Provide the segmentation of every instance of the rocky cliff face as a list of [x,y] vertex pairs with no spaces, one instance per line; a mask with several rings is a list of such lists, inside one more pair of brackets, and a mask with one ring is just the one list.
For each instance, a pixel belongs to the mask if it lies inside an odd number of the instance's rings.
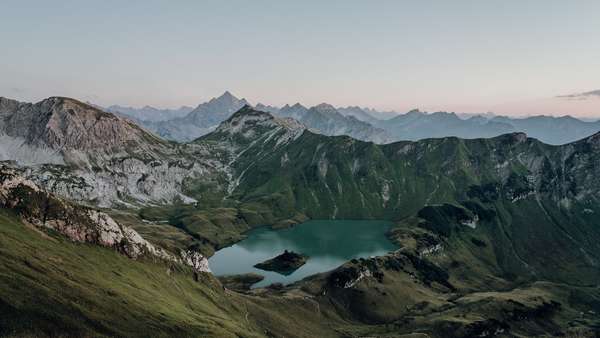
[[253,109],[250,105],[246,105],[225,121],[215,130],[214,135],[211,135],[211,139],[229,139],[239,137],[240,141],[244,139],[248,142],[255,142],[256,140],[266,136],[269,140],[276,137],[279,144],[297,139],[303,132],[306,128],[303,124],[292,118],[277,118],[270,114]]
[[300,137],[307,128],[293,118],[277,118],[268,113],[257,111],[247,105],[221,124],[214,132],[194,142],[196,144],[211,144],[214,151],[220,153],[225,174],[227,178],[227,193],[230,194],[236,189],[247,170],[259,163],[261,159],[270,154],[273,150],[281,148],[291,143]]
[[212,158],[210,150],[202,145],[179,145],[162,140],[140,128],[132,122],[75,100],[64,98],[50,98],[35,104],[23,103],[0,98],[0,137],[2,141],[0,148],[0,160],[10,160],[29,167],[28,176],[59,195],[104,206],[119,204],[133,205],[141,203],[167,203],[176,200],[191,202],[195,201],[182,193],[184,179],[218,175],[220,163]]
[[132,122],[72,99],[59,97],[52,97],[35,104],[15,102],[5,99],[0,99],[0,131],[7,136],[22,139],[28,145],[46,148],[57,153],[82,152],[93,151],[97,154],[102,153],[127,150],[129,148],[135,148],[137,152],[148,152],[157,151],[164,146],[165,142],[145,132]]
[[19,170],[5,166],[0,166],[0,207],[10,209],[17,213],[23,221],[35,227],[45,229],[51,229],[63,235],[76,242],[89,243],[112,248],[131,258],[138,258],[142,256],[148,256],[162,260],[185,264],[191,267],[197,272],[210,272],[206,258],[199,253],[191,250],[181,251],[178,256],[148,242],[134,230],[118,223],[107,214],[97,210],[72,203],[57,197],[41,188],[32,181],[24,178]]

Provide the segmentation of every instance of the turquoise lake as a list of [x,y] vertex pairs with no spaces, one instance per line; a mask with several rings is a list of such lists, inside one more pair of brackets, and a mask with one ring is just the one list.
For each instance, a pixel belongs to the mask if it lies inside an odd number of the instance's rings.
[[[218,276],[248,273],[253,272],[265,276],[264,280],[252,287],[263,287],[277,282],[287,284],[297,281],[311,275],[331,270],[354,258],[375,256],[385,254],[398,248],[385,235],[392,225],[390,222],[380,221],[334,220],[312,220],[288,229],[278,230],[273,230],[267,227],[260,227],[247,233],[247,238],[229,247],[224,248],[216,252],[209,260],[210,267],[214,274]],[[281,254],[285,250],[292,251],[310,256],[307,263],[292,273],[286,276],[275,272],[260,270],[252,266]]]

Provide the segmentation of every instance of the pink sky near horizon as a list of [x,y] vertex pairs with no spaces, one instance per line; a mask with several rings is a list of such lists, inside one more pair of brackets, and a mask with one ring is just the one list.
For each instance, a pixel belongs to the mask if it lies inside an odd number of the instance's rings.
[[571,99],[556,97],[499,103],[495,104],[457,104],[424,106],[423,110],[428,111],[453,111],[459,113],[482,113],[491,112],[499,115],[520,116],[543,115],[561,116],[568,115],[585,118],[600,118],[600,97],[590,97],[583,99]]
[[337,106],[357,106],[402,112],[417,108],[424,111],[453,111],[459,113],[494,113],[502,115],[569,115],[600,119],[600,96],[580,101],[555,97],[600,90],[600,1],[591,0],[572,2],[556,0],[507,1],[381,1],[376,4],[364,1],[309,1],[295,2],[268,0],[259,2],[238,0],[216,1],[182,1],[176,5],[167,1],[93,1],[85,4],[71,1],[7,0],[2,3],[6,13],[0,21],[0,39],[3,45],[0,66],[0,95],[28,102],[38,101],[50,96],[66,96],[106,106],[115,104],[138,107],[149,105],[159,108],[174,108],[182,105],[195,106],[227,90],[254,103],[277,105],[300,103],[311,106],[324,102]]
[[[239,98],[244,98],[254,105],[259,103],[281,107],[285,104],[293,104],[297,102],[309,107],[322,103],[328,103],[337,107],[358,106],[365,108],[371,108],[381,111],[392,111],[403,113],[415,109],[430,113],[440,111],[470,114],[481,114],[489,112],[499,115],[522,117],[536,115],[569,116],[593,119],[596,118],[600,119],[600,96],[590,96],[579,98],[572,98],[556,97],[532,99],[523,99],[516,101],[497,103],[474,102],[464,103],[436,103],[425,100],[413,100],[409,97],[400,97],[396,99],[388,100],[388,104],[373,104],[356,102],[343,98],[326,99],[327,94],[306,101],[294,99],[278,102],[271,102],[267,99],[255,99],[251,96],[243,95],[239,92],[231,91],[233,95]],[[115,104],[125,106],[140,107],[147,105],[163,109],[184,106],[195,107],[199,104],[208,101],[212,98],[220,96],[223,92],[219,91],[212,95],[181,95],[183,91],[179,92],[180,96],[175,95],[167,104],[154,104],[151,99],[141,97],[133,97],[137,102],[126,101],[121,103],[119,98],[108,99],[95,95],[74,92],[40,93],[36,95],[23,91],[7,95],[0,93],[1,96],[28,102],[37,102],[49,96],[66,96],[104,106]],[[147,102],[143,104],[135,104],[138,102]]]

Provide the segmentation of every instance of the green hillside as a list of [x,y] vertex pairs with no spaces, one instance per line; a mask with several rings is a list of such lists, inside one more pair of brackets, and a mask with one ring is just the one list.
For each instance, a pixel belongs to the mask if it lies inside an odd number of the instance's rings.
[[[435,337],[468,337],[496,330],[512,334],[591,334],[590,328],[600,328],[596,312],[600,310],[600,291],[595,287],[580,287],[540,282],[502,291],[467,292],[454,290],[454,280],[441,269],[408,251],[374,259],[352,261],[331,272],[315,276],[283,290],[260,290],[245,294],[224,289],[214,277],[204,273],[196,283],[186,268],[143,259],[132,260],[110,249],[87,244],[75,244],[58,235],[33,228],[22,223],[9,213],[1,212],[0,217],[0,312],[0,335],[14,337],[86,336],[275,337],[350,337],[373,336],[396,337],[402,334],[425,334]],[[367,270],[372,271],[374,278],[368,278],[359,283],[356,277]],[[343,287],[349,282],[357,283],[353,288]]]
[[[600,227],[596,221],[600,206],[593,190],[600,188],[599,181],[589,172],[598,172],[600,168],[587,140],[561,147],[549,146],[520,134],[505,135],[491,139],[466,140],[449,138],[397,143],[381,146],[344,137],[327,137],[306,132],[295,141],[264,156],[259,163],[240,167],[241,180],[232,197],[243,206],[268,205],[276,218],[286,219],[298,213],[314,219],[388,219],[404,223],[415,217],[414,225],[432,231],[447,248],[476,250],[485,245],[490,272],[512,281],[543,279],[580,284],[594,284],[600,276]],[[553,248],[553,255],[539,255],[547,248]],[[474,247],[472,238],[481,245]],[[470,253],[477,259],[483,259],[475,253]]]

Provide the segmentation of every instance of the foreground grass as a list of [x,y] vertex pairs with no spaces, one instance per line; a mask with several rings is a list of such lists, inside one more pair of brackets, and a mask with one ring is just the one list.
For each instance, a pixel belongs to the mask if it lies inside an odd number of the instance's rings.
[[0,335],[52,335],[58,332],[66,336],[186,336],[253,337],[258,329],[250,324],[245,318],[246,310],[230,299],[238,295],[226,295],[212,276],[202,276],[201,282],[194,282],[188,271],[168,273],[168,267],[163,263],[131,260],[109,249],[89,245],[73,243],[59,236],[49,235],[25,226],[10,215],[0,211],[0,314]]
[[181,266],[169,266],[164,262],[146,259],[132,260],[111,249],[86,244],[74,243],[57,234],[48,233],[24,224],[6,211],[0,211],[0,336],[19,337],[83,337],[119,336],[128,337],[256,337],[274,336],[299,337],[340,337],[337,327],[348,324],[335,314],[328,314],[325,321],[317,302],[298,292],[244,294],[225,289],[217,279],[209,274],[202,274],[198,283],[193,280],[191,271]]

